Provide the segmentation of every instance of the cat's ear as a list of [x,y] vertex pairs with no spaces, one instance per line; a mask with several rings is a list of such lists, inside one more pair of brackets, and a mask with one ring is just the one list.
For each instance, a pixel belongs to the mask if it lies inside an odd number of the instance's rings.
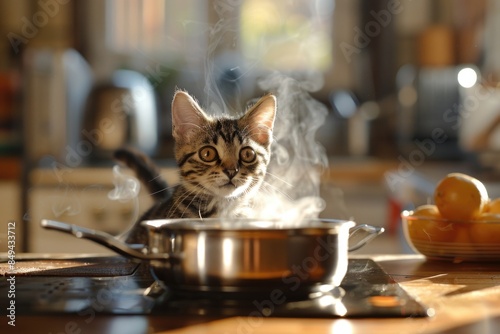
[[276,113],[276,99],[274,95],[267,95],[263,97],[249,109],[243,117],[242,120],[248,123],[246,125],[249,131],[250,137],[258,143],[265,146],[270,144],[272,140],[272,134]]
[[208,119],[198,104],[187,92],[181,91],[177,91],[174,96],[172,104],[172,122],[173,126],[172,130],[173,136],[177,141],[189,141],[194,132],[205,125]]

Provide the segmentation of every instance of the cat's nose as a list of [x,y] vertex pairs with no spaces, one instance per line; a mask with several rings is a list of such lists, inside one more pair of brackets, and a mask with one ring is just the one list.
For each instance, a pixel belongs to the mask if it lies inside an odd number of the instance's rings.
[[229,179],[235,178],[234,177],[238,172],[239,171],[236,167],[236,169],[225,169],[223,170],[224,174],[228,176]]

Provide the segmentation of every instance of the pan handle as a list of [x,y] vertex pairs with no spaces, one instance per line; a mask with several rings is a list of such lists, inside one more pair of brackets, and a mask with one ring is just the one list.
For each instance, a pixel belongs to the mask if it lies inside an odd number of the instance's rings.
[[48,229],[51,229],[71,234],[78,238],[87,239],[106,247],[121,255],[142,260],[170,260],[179,256],[165,253],[161,254],[146,254],[141,252],[111,235],[107,233],[75,225],[57,221],[45,219],[41,220],[41,226]]
[[359,231],[363,231],[366,235],[363,237],[352,246],[348,247],[348,252],[357,250],[364,246],[372,240],[379,235],[384,232],[384,227],[378,227],[365,224],[361,224],[353,227],[350,231],[349,239],[353,238],[354,235],[358,234]]

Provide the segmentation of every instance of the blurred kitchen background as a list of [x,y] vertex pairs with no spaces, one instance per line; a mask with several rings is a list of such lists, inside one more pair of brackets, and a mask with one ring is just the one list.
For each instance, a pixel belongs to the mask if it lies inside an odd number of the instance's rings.
[[259,79],[275,70],[308,83],[311,95],[328,107],[329,114],[316,136],[329,155],[330,167],[324,174],[323,192],[327,205],[324,216],[344,219],[327,204],[344,200],[346,212],[358,222],[387,227],[387,234],[371,248],[380,252],[409,252],[399,229],[399,211],[428,202],[435,182],[452,169],[479,176],[488,184],[492,197],[497,190],[500,144],[500,92],[497,87],[500,79],[500,0],[185,0],[0,0],[0,122],[0,227],[0,251],[6,251],[7,221],[16,221],[16,249],[35,252],[90,252],[103,250],[93,244],[39,228],[40,218],[52,218],[118,234],[149,204],[147,194],[142,194],[138,201],[112,201],[108,195],[115,187],[111,151],[125,144],[133,145],[153,156],[165,169],[166,178],[175,183],[170,124],[170,101],[176,87],[188,90],[204,105],[236,110],[264,92],[258,86]]

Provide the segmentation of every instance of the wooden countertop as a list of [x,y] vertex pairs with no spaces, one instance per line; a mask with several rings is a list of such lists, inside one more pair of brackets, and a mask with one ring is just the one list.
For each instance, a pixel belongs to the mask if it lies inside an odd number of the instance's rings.
[[[360,319],[270,318],[249,319],[241,317],[226,318],[215,320],[192,317],[180,317],[176,319],[158,316],[97,316],[87,323],[82,322],[82,317],[77,315],[69,316],[25,316],[19,315],[16,320],[16,328],[9,327],[5,315],[0,323],[0,332],[5,333],[15,332],[46,333],[133,333],[196,334],[200,333],[219,334],[229,333],[274,334],[279,333],[296,334],[338,333],[342,334],[389,333],[500,333],[500,263],[470,263],[432,262],[419,255],[375,255],[371,257],[376,261],[410,294],[434,310],[434,316],[426,318],[364,318]],[[356,255],[352,257],[366,258],[366,255]],[[470,326],[465,329],[458,330],[464,326]]]
[[[369,333],[439,333],[446,331],[461,333],[500,333],[500,327],[496,327],[491,320],[500,315],[500,264],[469,264],[465,263],[457,264],[445,262],[431,262],[418,255],[381,255],[373,257],[405,290],[424,304],[434,309],[435,315],[427,318],[345,319],[288,319],[272,318],[264,319],[259,326],[252,327],[252,334],[266,334],[285,333],[289,334],[320,333],[362,334]],[[161,333],[191,334],[198,333],[237,333],[242,327],[242,319],[230,318]],[[472,326],[460,331],[461,326]],[[498,319],[496,325],[500,326]]]

